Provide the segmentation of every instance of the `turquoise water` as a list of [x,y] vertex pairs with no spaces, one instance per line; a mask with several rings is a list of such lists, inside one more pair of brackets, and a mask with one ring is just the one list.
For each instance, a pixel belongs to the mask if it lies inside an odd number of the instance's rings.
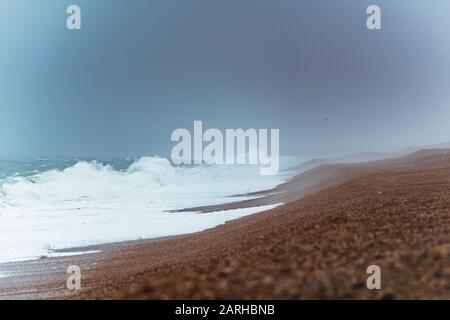
[[10,177],[14,177],[19,176],[26,177],[52,170],[63,170],[74,165],[79,162],[84,161],[89,162],[96,161],[104,164],[109,165],[118,170],[123,170],[133,163],[134,159],[116,158],[58,158],[53,158],[0,158],[0,180]]
[[282,176],[260,176],[258,166],[202,166],[174,167],[168,159],[153,157],[144,157],[139,159],[71,159],[65,158],[31,159],[0,159],[0,262],[15,261],[55,255],[55,250],[112,242],[162,237],[196,232],[214,227],[227,221],[270,208],[264,207],[240,209],[225,213],[219,212],[206,214],[186,213],[168,213],[173,210],[236,201],[245,198],[232,196],[273,188],[283,180]]

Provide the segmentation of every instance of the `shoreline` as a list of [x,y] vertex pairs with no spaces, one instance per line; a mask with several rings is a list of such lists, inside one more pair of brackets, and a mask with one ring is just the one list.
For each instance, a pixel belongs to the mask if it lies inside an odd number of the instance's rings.
[[[198,214],[209,213],[231,213],[236,210],[243,209],[258,209],[258,211],[247,213],[236,218],[232,218],[229,220],[210,228],[198,231],[176,235],[171,235],[152,238],[145,238],[130,240],[107,242],[89,245],[64,248],[52,250],[48,255],[44,255],[40,257],[30,258],[21,260],[0,262],[0,270],[8,268],[2,268],[2,267],[24,263],[32,263],[40,260],[53,259],[61,257],[67,257],[91,254],[102,252],[105,248],[107,249],[112,246],[116,246],[122,244],[132,244],[144,241],[161,241],[173,238],[192,235],[203,232],[207,230],[211,230],[219,226],[230,222],[236,220],[262,212],[274,209],[272,208],[260,208],[270,206],[277,207],[284,204],[283,203],[267,204],[263,204],[252,206],[245,206],[247,205],[238,206],[239,203],[248,201],[259,200],[259,198],[239,201],[229,203],[237,207],[233,209],[227,209],[228,204],[213,205],[191,208],[200,211],[194,211],[190,209],[186,209],[163,211],[166,213],[179,213],[186,212]],[[205,211],[213,207],[219,209],[216,211]],[[2,274],[0,272],[0,278],[2,278]],[[201,208],[205,208],[203,212]]]
[[[0,299],[194,299],[241,299],[420,298],[450,298],[450,286],[448,264],[450,260],[450,228],[449,224],[450,192],[450,152],[445,149],[419,152],[398,158],[365,163],[352,164],[324,165],[301,174],[274,189],[268,191],[260,198],[222,205],[227,209],[269,202],[273,203],[286,202],[282,206],[225,223],[214,228],[192,234],[155,239],[134,241],[86,247],[81,249],[102,250],[97,254],[53,258],[8,264],[19,276],[0,278]],[[384,290],[370,291],[364,286],[367,265],[377,263],[383,268]],[[65,289],[67,265],[80,265],[82,272],[82,290],[74,294]],[[199,208],[203,213],[218,207],[214,206]],[[0,274],[6,269],[0,264]]]
[[[77,293],[69,292],[61,286],[67,275],[60,270],[58,276],[43,274],[36,274],[36,270],[47,269],[57,270],[69,265],[66,261],[71,260],[74,265],[82,264],[86,267],[91,268],[97,264],[96,260],[101,260],[103,255],[109,255],[113,252],[122,248],[153,244],[159,242],[193,236],[207,232],[228,224],[254,215],[263,213],[264,210],[227,221],[215,227],[192,233],[154,238],[113,242],[55,250],[54,252],[62,254],[76,252],[86,252],[95,251],[95,254],[85,253],[70,255],[64,255],[60,257],[48,257],[0,263],[0,300],[5,299],[54,299],[67,298]],[[261,207],[275,204],[284,205],[278,201],[290,201],[295,198],[293,193],[289,191],[289,185],[297,176],[295,174],[274,188],[245,194],[229,196],[230,198],[243,197],[256,197],[252,199],[240,200],[221,204],[186,208],[178,210],[167,211],[168,214],[172,213],[193,212],[200,214],[215,212],[224,212],[240,209]],[[53,281],[58,277],[60,284],[54,289],[48,290],[48,293],[37,290],[33,290],[32,286],[41,286]],[[8,292],[11,288],[15,292]],[[18,281],[18,285],[12,283]],[[299,196],[296,192],[295,196]]]

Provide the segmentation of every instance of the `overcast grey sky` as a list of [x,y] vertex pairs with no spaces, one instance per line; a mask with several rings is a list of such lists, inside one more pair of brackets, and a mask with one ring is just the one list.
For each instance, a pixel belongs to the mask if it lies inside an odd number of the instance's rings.
[[[0,155],[37,155],[110,156],[169,155],[171,150],[170,133],[177,128],[192,128],[193,120],[203,120],[205,127],[230,128],[280,128],[282,154],[312,154],[393,149],[450,140],[450,0],[371,1],[357,0],[150,0],[38,0],[0,0]],[[369,31],[366,27],[366,9],[369,4],[381,5],[383,31]],[[66,7],[75,3],[82,8],[82,31],[66,30]]]

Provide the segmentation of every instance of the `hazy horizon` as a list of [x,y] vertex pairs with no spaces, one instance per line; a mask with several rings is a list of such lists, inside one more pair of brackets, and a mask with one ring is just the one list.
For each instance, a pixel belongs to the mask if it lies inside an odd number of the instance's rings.
[[[192,129],[194,120],[203,120],[205,128],[279,128],[281,155],[319,156],[342,155],[358,152],[376,152],[400,150],[412,146],[429,145],[450,141],[450,39],[450,1],[440,0],[432,3],[422,0],[399,2],[377,0],[361,1],[236,0],[221,2],[198,0],[192,2],[135,0],[128,2],[113,0],[39,1],[5,0],[0,3],[0,36],[3,40],[0,55],[0,157],[26,156],[31,157],[65,156],[70,157],[137,157],[145,155],[169,156],[173,144],[170,140],[171,132],[178,128]],[[66,27],[66,7],[71,4],[80,5],[82,12],[82,31],[68,31]],[[382,30],[370,31],[366,28],[366,7],[376,3],[382,8]]]

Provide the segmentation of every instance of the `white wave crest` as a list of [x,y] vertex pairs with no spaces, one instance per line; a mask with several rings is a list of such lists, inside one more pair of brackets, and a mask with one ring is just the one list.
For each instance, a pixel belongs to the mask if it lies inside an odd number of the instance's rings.
[[3,195],[2,202],[13,206],[23,206],[55,203],[59,201],[63,202],[111,199],[130,196],[132,194],[142,196],[160,187],[181,184],[181,176],[167,159],[144,157],[134,163],[125,171],[114,170],[111,166],[93,162],[80,162],[61,171],[52,170],[29,177],[13,177],[4,182],[1,189]]
[[15,176],[10,177],[0,183],[0,262],[28,259],[46,255],[57,249],[80,247],[94,244],[168,236],[200,231],[217,225],[229,220],[265,209],[257,208],[198,215],[191,213],[168,213],[169,210],[224,203],[243,198],[234,198],[230,196],[271,188],[280,183],[281,178],[276,176],[260,176],[258,166],[211,166],[175,167],[165,158],[145,157],[136,161],[124,170],[117,170],[110,166],[95,162],[80,162],[63,170],[52,170],[27,177]]

